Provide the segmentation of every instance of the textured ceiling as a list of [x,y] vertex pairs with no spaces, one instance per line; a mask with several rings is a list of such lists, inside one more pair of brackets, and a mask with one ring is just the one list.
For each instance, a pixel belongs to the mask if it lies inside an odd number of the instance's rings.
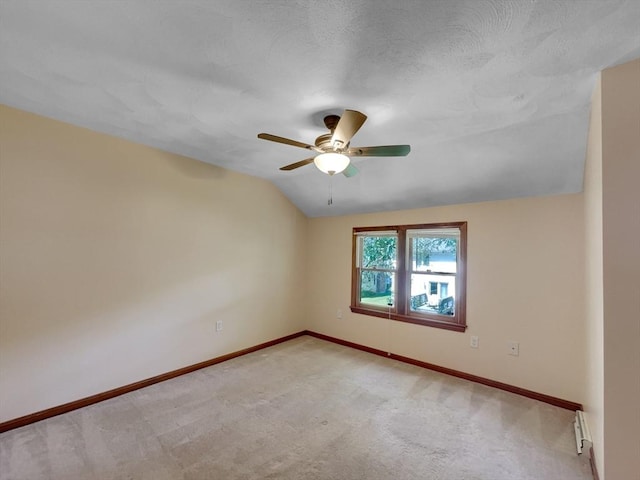
[[[270,180],[307,215],[317,216],[409,208],[581,191],[591,95],[599,70],[640,56],[640,0],[457,0],[377,1],[370,0],[168,1],[52,1],[0,0],[0,102],[40,114]],[[333,177],[333,206],[328,206],[329,177],[310,165],[288,173],[277,168],[308,157],[308,151],[255,138],[262,131],[310,143],[326,131],[321,118],[328,113],[340,113],[346,108],[362,111],[370,118],[352,140],[352,146],[411,144],[411,154],[400,158],[360,158],[353,160],[360,173],[353,178]]]

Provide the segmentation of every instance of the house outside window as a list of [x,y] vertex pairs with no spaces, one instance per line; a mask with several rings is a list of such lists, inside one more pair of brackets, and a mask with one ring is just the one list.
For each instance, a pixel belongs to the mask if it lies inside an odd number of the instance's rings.
[[353,229],[352,301],[351,311],[358,313],[459,331],[464,331],[466,327],[466,222],[378,227],[358,227]]

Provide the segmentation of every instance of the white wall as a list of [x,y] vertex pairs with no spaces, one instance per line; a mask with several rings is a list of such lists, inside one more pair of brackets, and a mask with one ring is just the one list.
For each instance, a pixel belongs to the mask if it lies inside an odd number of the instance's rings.
[[[584,396],[585,375],[584,358],[584,286],[583,197],[579,194],[482,203],[374,214],[309,219],[309,326],[311,330],[357,343],[581,403]],[[350,313],[352,227],[439,222],[444,221],[468,221],[467,332],[461,333]],[[520,341],[520,357],[507,355],[508,340]],[[480,347],[474,350],[469,347],[470,335],[479,335]],[[337,309],[342,309],[343,319],[336,319]]]
[[[303,330],[303,298],[306,219],[271,183],[6,107],[0,107],[0,421],[9,420]],[[224,331],[215,333],[215,320],[224,320]]]

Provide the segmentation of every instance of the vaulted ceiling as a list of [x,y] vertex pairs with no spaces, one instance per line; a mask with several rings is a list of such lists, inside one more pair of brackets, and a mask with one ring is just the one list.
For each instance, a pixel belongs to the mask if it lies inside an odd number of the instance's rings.
[[[270,180],[309,217],[420,207],[581,191],[591,97],[599,70],[640,57],[640,0],[270,0],[130,1],[64,0],[48,1],[2,0],[0,7],[0,102],[5,104]],[[310,151],[257,139],[257,133],[266,132],[312,144],[325,130],[323,116],[342,113],[345,108],[364,112],[369,118],[352,140],[352,146],[411,144],[408,157],[353,158],[352,163],[360,172],[354,177],[324,175],[311,164],[287,173],[278,167],[309,157]],[[327,205],[330,180],[334,205]]]

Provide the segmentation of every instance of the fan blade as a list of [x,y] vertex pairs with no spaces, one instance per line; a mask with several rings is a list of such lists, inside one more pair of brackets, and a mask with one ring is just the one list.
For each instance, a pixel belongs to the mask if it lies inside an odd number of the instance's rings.
[[346,147],[352,138],[366,121],[367,116],[357,111],[351,110],[345,110],[334,130],[331,142],[333,146],[340,148]]
[[345,177],[351,177],[357,174],[360,171],[352,164],[354,163],[350,163],[344,171],[342,172]]
[[265,133],[258,134],[258,138],[266,140],[284,144],[298,147],[306,149],[315,151],[322,152],[322,150],[315,146],[307,144],[286,138],[273,135]]
[[407,156],[411,149],[410,145],[391,145],[388,146],[353,147],[349,148],[346,153],[349,156],[358,156],[381,157]]
[[295,169],[309,164],[313,162],[315,158],[311,157],[313,158],[308,158],[298,162],[281,167],[280,170],[287,171]]

